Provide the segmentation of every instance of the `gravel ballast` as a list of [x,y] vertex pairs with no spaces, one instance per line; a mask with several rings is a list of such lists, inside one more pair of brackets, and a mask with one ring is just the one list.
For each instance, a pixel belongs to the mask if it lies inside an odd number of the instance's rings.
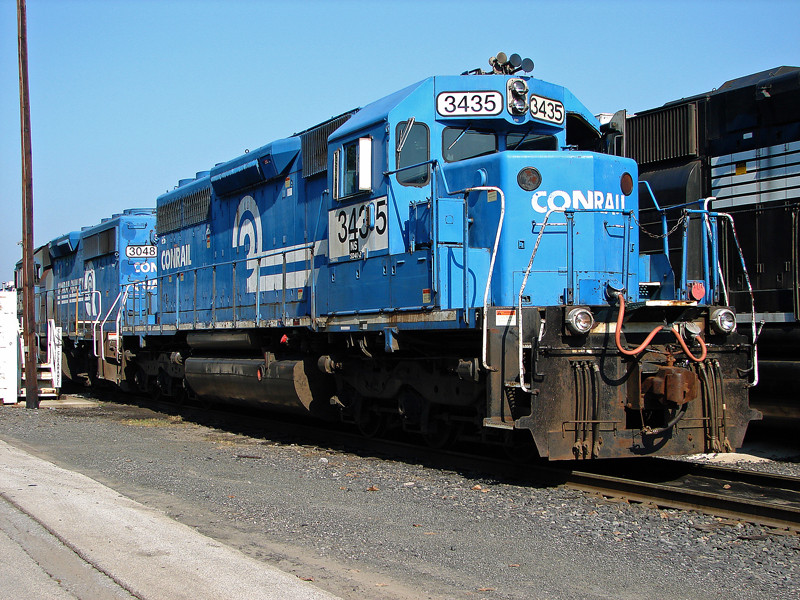
[[[525,599],[754,598],[775,599],[800,597],[800,536],[700,514],[604,500],[562,487],[518,485],[474,475],[313,446],[279,435],[254,437],[218,430],[140,407],[108,403],[92,407],[27,410],[22,406],[0,407],[0,438],[36,455],[85,474],[204,533],[345,598],[434,599],[450,598]],[[799,471],[796,464],[781,463],[783,472]]]

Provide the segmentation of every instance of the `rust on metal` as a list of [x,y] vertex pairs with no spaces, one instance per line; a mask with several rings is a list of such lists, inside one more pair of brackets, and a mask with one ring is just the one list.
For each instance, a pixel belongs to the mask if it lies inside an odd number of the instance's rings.
[[686,369],[669,365],[660,366],[655,374],[645,377],[642,382],[642,394],[653,394],[660,401],[665,404],[672,404],[681,406],[694,399],[697,394],[697,377],[695,373]]

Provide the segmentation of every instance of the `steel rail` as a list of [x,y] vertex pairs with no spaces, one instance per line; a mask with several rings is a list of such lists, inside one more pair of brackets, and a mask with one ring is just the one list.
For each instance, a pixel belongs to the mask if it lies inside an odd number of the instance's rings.
[[573,471],[567,475],[566,485],[572,488],[605,496],[621,498],[637,502],[654,504],[661,507],[698,511],[716,516],[736,519],[800,533],[800,478],[764,474],[732,469],[690,468],[688,474],[671,481],[657,482],[584,471]]

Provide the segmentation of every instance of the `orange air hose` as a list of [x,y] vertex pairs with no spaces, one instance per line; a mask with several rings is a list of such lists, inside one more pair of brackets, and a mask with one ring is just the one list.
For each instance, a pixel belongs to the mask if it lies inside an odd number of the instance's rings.
[[[634,356],[642,352],[647,347],[658,332],[663,329],[663,326],[657,326],[636,349],[630,350],[623,348],[621,342],[621,331],[625,308],[625,301],[624,297],[621,293],[618,297],[620,308],[616,324],[615,335],[615,342],[618,350],[623,354],[629,356]],[[707,347],[703,339],[699,337],[696,338],[701,346],[702,351],[700,357],[696,357],[692,354],[679,332],[674,327],[671,330],[681,346],[685,354],[694,362],[702,362],[707,357]]]

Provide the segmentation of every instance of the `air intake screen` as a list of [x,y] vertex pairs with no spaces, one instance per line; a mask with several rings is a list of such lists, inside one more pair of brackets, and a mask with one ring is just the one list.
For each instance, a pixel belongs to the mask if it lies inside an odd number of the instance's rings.
[[84,243],[84,260],[107,254],[115,251],[116,227],[109,229],[85,238]]
[[327,161],[328,157],[327,146],[327,140],[330,135],[350,118],[358,110],[354,110],[334,118],[313,128],[301,133],[301,146],[303,165],[303,177],[309,177],[327,171]]
[[171,200],[171,201],[158,207],[157,212],[157,229],[158,235],[200,223],[208,219],[211,196],[211,187],[205,187]]
[[668,160],[698,156],[697,138],[697,109],[695,103],[684,104],[629,118],[626,124],[626,155],[643,165]]

